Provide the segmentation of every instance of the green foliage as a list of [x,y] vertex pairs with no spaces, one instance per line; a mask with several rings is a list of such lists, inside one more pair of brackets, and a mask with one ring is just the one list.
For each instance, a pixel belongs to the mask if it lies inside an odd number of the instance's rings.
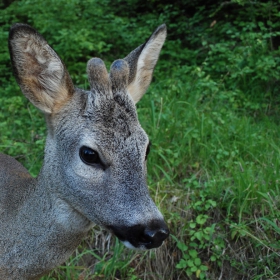
[[[56,269],[48,276],[42,278],[41,280],[64,279],[80,279],[82,274],[83,279],[98,279],[102,278],[111,279],[115,279],[115,277],[122,279],[129,279],[138,280],[138,279],[134,272],[134,269],[129,267],[130,263],[134,260],[132,250],[128,254],[123,252],[126,250],[122,244],[116,239],[116,241],[112,247],[113,250],[112,253],[104,254],[101,258],[97,250],[84,250],[76,256],[71,257],[65,265],[60,267],[60,269],[63,269],[64,273],[60,274]],[[86,260],[91,258],[95,260],[93,267],[93,273],[87,270],[86,266],[84,264]]]
[[114,248],[113,256],[112,257],[108,259],[103,256],[102,258],[98,258],[99,262],[95,265],[95,269],[94,270],[96,275],[103,277],[105,276],[108,279],[113,278],[111,279],[115,278],[115,275],[119,275],[120,278],[123,279],[126,277],[130,279],[134,279],[137,280],[137,276],[134,275],[134,273],[133,268],[129,269],[127,269],[132,259],[132,257],[131,259],[132,253],[128,254],[125,259],[122,259],[123,251],[124,251],[124,247],[117,239]]
[[0,98],[0,107],[6,109],[0,111],[0,127],[1,135],[0,148],[1,152],[6,153],[13,156],[24,163],[24,165],[29,167],[29,170],[33,176],[38,174],[43,156],[45,137],[46,131],[41,114],[21,96],[13,96],[9,98]]
[[[12,76],[7,45],[8,31],[13,22],[23,22],[34,26],[47,39],[64,61],[75,84],[83,88],[88,88],[85,66],[88,59],[95,56],[103,58],[108,66],[114,60],[125,56],[147,38],[155,27],[164,22],[168,25],[168,37],[155,72],[152,85],[142,101],[137,104],[140,122],[149,135],[152,147],[148,162],[148,179],[151,193],[167,219],[177,247],[176,253],[172,251],[174,244],[169,240],[168,254],[162,253],[162,262],[156,253],[151,253],[148,261],[144,256],[139,259],[137,253],[128,253],[117,243],[105,256],[86,244],[65,265],[43,279],[79,279],[82,272],[88,268],[87,279],[122,277],[122,279],[189,279],[193,277],[204,279],[218,279],[222,274],[224,278],[277,279],[280,273],[279,267],[280,237],[279,227],[280,192],[279,179],[280,161],[279,130],[280,78],[280,20],[279,3],[275,1],[254,1],[240,0],[224,1],[154,0],[148,1],[132,0],[128,1],[64,0],[59,1],[25,0],[6,0],[0,3],[0,132],[0,151],[14,156],[24,164],[34,176],[38,173],[42,162],[44,141],[46,132],[42,116],[22,95]],[[81,260],[91,254],[97,263],[84,264]],[[166,270],[166,263],[175,265]],[[231,269],[231,277],[225,273]]]
[[194,273],[197,279],[206,279],[206,273],[211,265],[207,263],[210,261],[216,263],[221,266],[220,256],[225,248],[225,245],[221,234],[215,231],[216,224],[212,220],[209,214],[217,205],[217,202],[210,198],[210,194],[207,188],[202,188],[198,181],[194,177],[186,180],[187,186],[187,190],[191,193],[186,210],[194,215],[195,219],[191,219],[188,224],[183,227],[183,231],[185,236],[185,243],[181,242],[174,236],[172,238],[176,240],[178,249],[182,251],[182,257],[176,267],[179,269],[184,269],[185,272],[190,278]]

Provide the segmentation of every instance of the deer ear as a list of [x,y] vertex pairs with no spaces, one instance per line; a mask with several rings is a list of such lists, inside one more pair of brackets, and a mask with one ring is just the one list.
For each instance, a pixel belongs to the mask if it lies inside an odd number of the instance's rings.
[[9,47],[11,59],[15,77],[23,93],[34,105],[45,113],[51,113],[53,112],[71,97],[74,91],[74,87],[70,77],[62,61],[53,49],[49,46],[44,38],[34,29],[28,25],[24,24],[16,24],[11,27],[9,38]]
[[152,79],[152,75],[167,34],[166,25],[164,24],[159,26],[147,41],[147,42],[137,48],[124,58],[128,63],[129,69],[128,91],[132,98],[136,104],[142,97],[146,91],[150,84]]

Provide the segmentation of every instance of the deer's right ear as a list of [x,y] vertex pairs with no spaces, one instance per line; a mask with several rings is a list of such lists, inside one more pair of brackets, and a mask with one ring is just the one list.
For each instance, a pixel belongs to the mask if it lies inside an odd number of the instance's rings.
[[49,114],[54,112],[58,108],[64,104],[72,95],[74,91],[74,86],[68,73],[62,61],[52,48],[48,45],[45,39],[34,29],[28,25],[24,24],[16,24],[11,27],[9,38],[9,49],[15,77],[23,93],[34,105],[45,113]]

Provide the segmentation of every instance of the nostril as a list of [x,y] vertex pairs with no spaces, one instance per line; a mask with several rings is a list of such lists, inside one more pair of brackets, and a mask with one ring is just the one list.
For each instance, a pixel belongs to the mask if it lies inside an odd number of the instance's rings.
[[146,236],[150,238],[151,239],[155,239],[155,238],[164,240],[165,239],[168,237],[169,233],[170,232],[166,229],[153,230],[145,229],[144,234]]
[[154,238],[154,237],[156,233],[156,231],[148,230],[150,229],[145,229],[144,232],[144,236],[150,239]]
[[162,228],[160,229],[153,230],[149,229],[145,229],[144,232],[144,238],[148,244],[147,244],[149,248],[159,247],[162,243],[169,235],[169,230],[167,229]]
[[169,230],[167,227],[166,229],[162,229],[158,230],[163,234],[166,235],[166,239],[169,235]]

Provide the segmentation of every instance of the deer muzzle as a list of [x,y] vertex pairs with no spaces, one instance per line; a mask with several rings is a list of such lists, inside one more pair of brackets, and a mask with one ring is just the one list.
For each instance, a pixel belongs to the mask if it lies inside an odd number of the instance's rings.
[[156,248],[162,245],[163,241],[169,236],[169,230],[166,224],[163,220],[151,220],[147,225],[139,224],[132,226],[128,227],[122,226],[111,226],[109,227],[113,232],[127,247],[137,249],[149,249]]

